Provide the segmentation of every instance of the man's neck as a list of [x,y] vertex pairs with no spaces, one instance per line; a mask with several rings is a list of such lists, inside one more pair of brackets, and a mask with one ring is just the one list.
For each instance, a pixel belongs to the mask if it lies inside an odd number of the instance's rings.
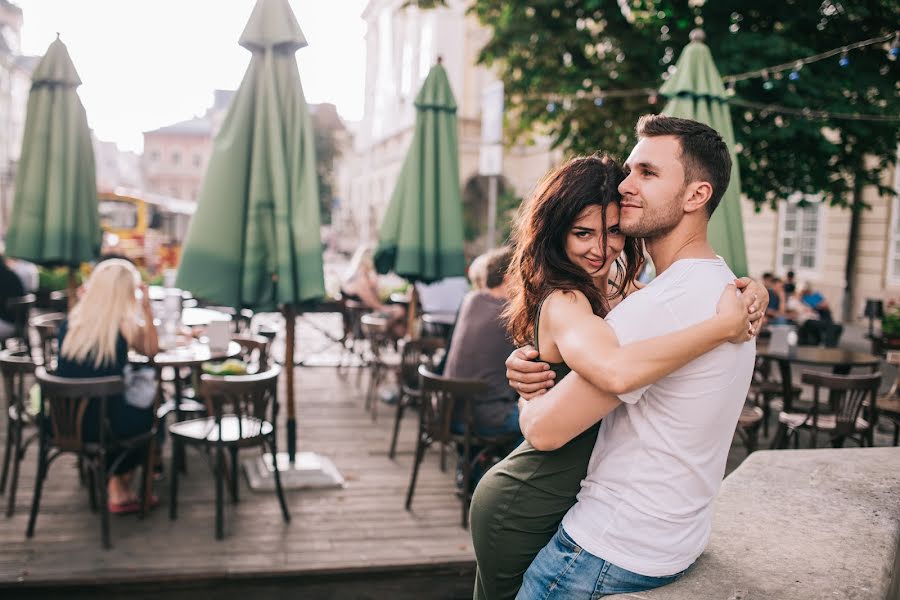
[[661,236],[645,239],[645,244],[658,276],[678,260],[687,259],[713,259],[717,256],[708,242],[705,222],[696,226],[685,219],[675,229]]
[[508,292],[505,284],[502,284],[494,288],[486,288],[486,292],[491,296],[497,299],[504,300],[508,299]]

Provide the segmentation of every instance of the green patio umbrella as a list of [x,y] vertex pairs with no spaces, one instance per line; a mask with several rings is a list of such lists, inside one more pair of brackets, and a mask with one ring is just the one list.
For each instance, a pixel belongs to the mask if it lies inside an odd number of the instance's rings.
[[[378,243],[374,258],[376,268],[380,273],[394,272],[411,281],[431,282],[448,277],[465,275],[463,219],[459,178],[456,103],[441,58],[430,71],[415,100],[416,116],[414,136],[380,228]],[[414,285],[410,316],[411,323],[416,302]]]
[[313,131],[294,53],[308,44],[287,0],[258,0],[238,43],[252,52],[250,64],[218,133],[193,220],[184,245],[176,284],[200,298],[236,308],[250,308],[259,311],[281,309],[286,321],[287,430],[289,455],[293,461],[296,445],[293,359],[296,304],[325,296]]
[[709,228],[709,241],[714,250],[723,257],[736,275],[743,276],[748,274],[746,251],[741,211],[740,176],[734,146],[734,135],[725,88],[708,47],[704,43],[705,35],[702,30],[696,29],[690,33],[691,42],[686,46],[676,64],[676,72],[660,89],[660,93],[669,99],[663,110],[663,114],[700,121],[716,129],[729,146],[733,162],[730,184],[718,207],[711,218]]
[[[76,91],[81,82],[65,46],[57,36],[35,69],[29,96],[21,156],[15,180],[14,201],[6,239],[7,255],[47,266],[70,266],[69,287],[74,288],[74,270],[82,263],[98,258],[101,242],[93,147],[85,111]],[[74,290],[70,289],[70,300],[74,298]]]

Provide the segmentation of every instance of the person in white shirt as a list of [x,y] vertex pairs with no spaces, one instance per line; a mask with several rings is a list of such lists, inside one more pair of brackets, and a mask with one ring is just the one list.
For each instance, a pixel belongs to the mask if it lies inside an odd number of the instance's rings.
[[[516,350],[507,361],[510,383],[524,397],[520,422],[524,436],[539,450],[558,448],[603,418],[597,440],[577,501],[564,518],[555,537],[540,552],[527,571],[518,598],[577,599],[653,589],[677,579],[704,550],[710,535],[713,499],[719,488],[734,429],[748,390],[755,358],[755,343],[721,345],[651,385],[617,395],[599,388],[574,371],[553,386],[553,372],[542,363],[530,361],[537,356],[531,347]],[[631,294],[606,316],[621,345],[687,328],[715,315],[718,295],[735,277],[706,241],[709,218],[727,188],[732,165],[727,145],[714,130],[698,122],[659,115],[642,117],[637,124],[638,143],[626,162],[627,177],[618,188],[621,195],[619,226],[624,235],[642,237],[659,276],[643,289]]]

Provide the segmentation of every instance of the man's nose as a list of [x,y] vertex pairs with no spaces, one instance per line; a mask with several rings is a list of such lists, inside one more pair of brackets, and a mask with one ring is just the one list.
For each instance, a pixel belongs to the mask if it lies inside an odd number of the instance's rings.
[[634,194],[635,192],[633,183],[632,174],[630,174],[618,185],[618,191],[621,195]]

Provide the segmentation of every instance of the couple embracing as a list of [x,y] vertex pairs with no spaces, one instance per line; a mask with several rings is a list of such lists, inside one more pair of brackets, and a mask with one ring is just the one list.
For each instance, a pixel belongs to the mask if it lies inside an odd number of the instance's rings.
[[[520,347],[507,360],[509,382],[522,395],[520,422],[526,441],[482,478],[472,501],[471,523],[478,568],[475,599],[588,599],[655,588],[678,579],[703,551],[710,535],[713,499],[723,477],[728,451],[750,382],[755,356],[753,338],[768,300],[766,289],[749,279],[738,280],[707,242],[707,223],[728,186],[732,165],[728,148],[716,131],[698,122],[663,116],[644,116],[637,123],[638,142],[623,169],[605,155],[575,158],[548,175],[521,212],[515,235],[515,254],[510,269],[515,288],[506,315],[512,337]],[[645,287],[636,282],[645,247],[659,275]]]

